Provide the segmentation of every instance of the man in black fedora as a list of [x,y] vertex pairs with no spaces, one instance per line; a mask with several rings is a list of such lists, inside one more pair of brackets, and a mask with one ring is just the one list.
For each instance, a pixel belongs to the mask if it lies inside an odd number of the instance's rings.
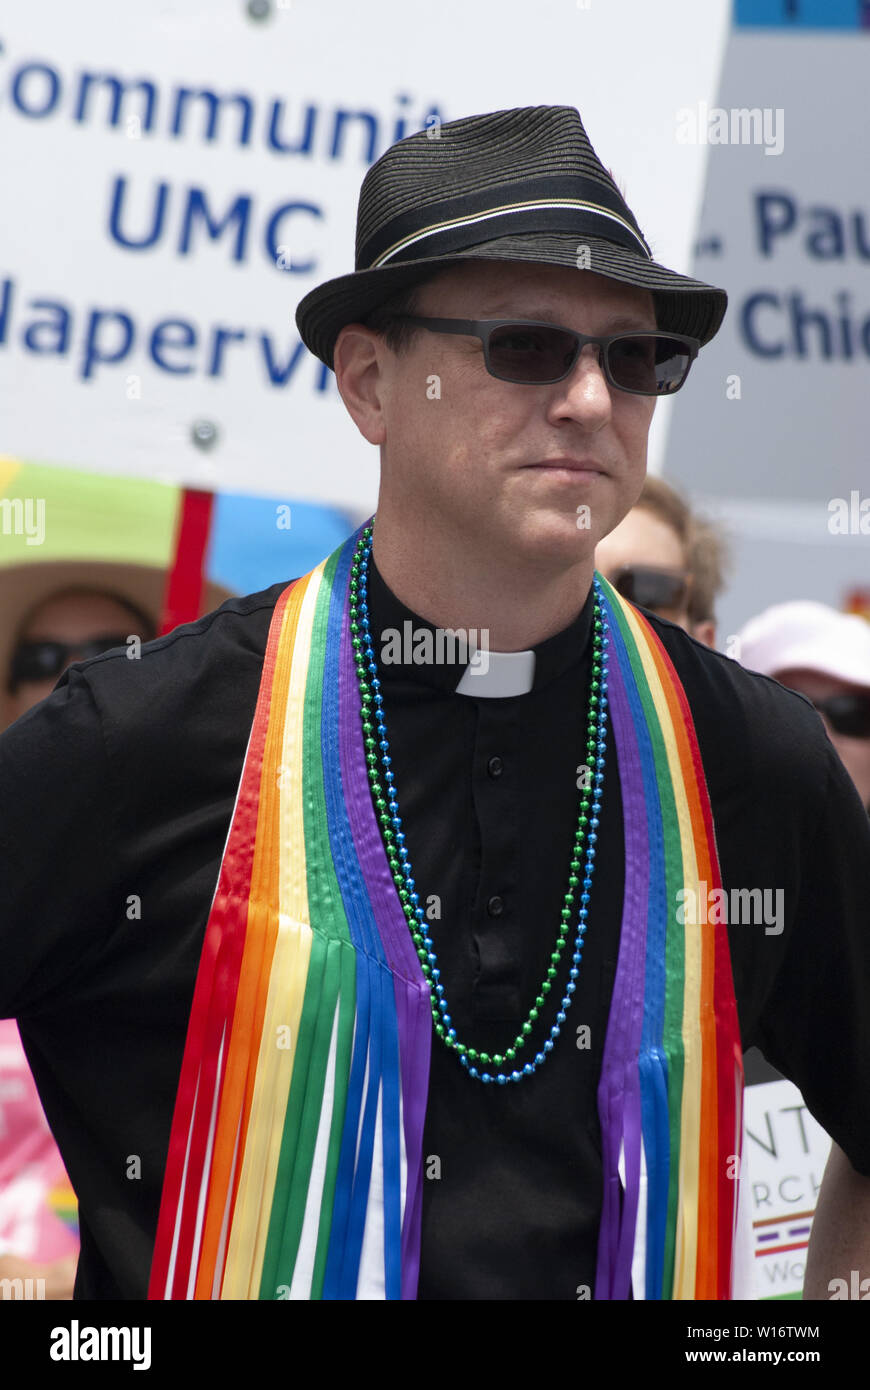
[[[533,107],[466,118],[398,142],[367,172],[360,198],[355,271],[311,291],[296,311],[302,340],[332,367],[351,419],[381,454],[381,482],[370,550],[358,568],[374,650],[380,747],[389,746],[390,806],[401,804],[404,855],[431,910],[423,955],[435,1014],[426,1100],[416,1297],[423,1299],[558,1299],[645,1296],[644,1277],[627,1278],[631,1247],[615,1256],[620,1277],[602,1278],[600,1230],[607,1201],[598,1095],[608,1032],[623,1021],[612,991],[619,978],[623,898],[645,848],[627,829],[620,767],[596,692],[608,671],[593,575],[593,550],[639,496],[655,397],[681,389],[698,350],[719,330],[726,294],[659,266],[572,107]],[[0,815],[2,878],[13,886],[4,921],[0,1009],[15,1013],[82,1209],[79,1297],[144,1297],[191,998],[262,675],[268,630],[284,581],[146,646],[139,664],[106,657],[75,666],[47,702],[0,741],[6,804]],[[868,820],[809,703],[702,646],[668,621],[645,615],[686,696],[674,727],[694,726],[724,885],[785,891],[782,921],[728,924],[741,1043],[756,1043],[796,1083],[836,1144],[819,1205],[810,1295],[825,1298],[829,1281],[870,1259],[857,1213],[870,1209],[870,1114],[863,1098],[869,1065]],[[686,1250],[685,1223],[704,1226],[689,1176],[679,1192],[680,1252],[673,1297],[694,1297],[703,1241]],[[583,818],[586,878],[573,872],[580,769],[591,760],[604,795]],[[540,1014],[557,1021],[519,1066],[503,1039],[537,1035]],[[29,772],[47,761],[69,794],[46,803]],[[446,632],[475,633],[474,648],[427,656]],[[740,1296],[738,1258],[723,1246],[724,1296]],[[576,923],[579,900],[584,949],[565,952],[559,918]],[[118,904],[141,898],[143,929],[131,931]],[[20,857],[37,868],[29,882],[10,865]],[[124,1169],[131,1154],[140,1160],[135,1184]],[[638,709],[646,698],[646,667],[638,676]],[[385,637],[411,631],[411,647]]]

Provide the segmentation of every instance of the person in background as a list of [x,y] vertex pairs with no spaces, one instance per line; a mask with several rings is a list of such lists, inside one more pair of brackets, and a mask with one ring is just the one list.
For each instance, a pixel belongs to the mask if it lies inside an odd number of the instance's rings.
[[[749,621],[739,633],[737,651],[742,665],[774,679],[805,696],[818,710],[829,738],[856,787],[865,807],[870,811],[870,624],[857,615],[847,615],[815,601],[793,601],[771,606]],[[747,1085],[778,1079],[780,1075],[755,1048],[745,1058]]]
[[[76,1199],[40,1103],[15,1020],[0,1020],[0,1285],[3,1297],[30,1297],[60,1300],[72,1298],[79,1244]],[[144,642],[155,637],[156,622],[128,598],[87,587],[66,588],[43,598],[25,614],[17,629],[6,682],[7,720],[15,720],[52,692],[60,675],[72,663],[125,643],[132,631]]]
[[647,477],[638,501],[620,524],[598,544],[595,554],[596,567],[627,599],[676,623],[705,644],[715,648],[716,638],[715,599],[723,587],[726,556],[723,541],[710,524],[693,515],[684,499],[660,477]]
[[141,608],[126,597],[83,586],[66,588],[43,599],[23,617],[17,632],[6,685],[6,717],[10,723],[51,693],[62,672],[74,661],[85,659],[126,643],[129,633],[135,633],[143,643],[156,636],[156,623]]
[[794,601],[772,606],[748,622],[738,635],[740,661],[746,668],[763,673],[805,696],[817,708],[829,738],[856,787],[864,805],[870,812],[870,623],[856,615],[847,615],[815,601]]

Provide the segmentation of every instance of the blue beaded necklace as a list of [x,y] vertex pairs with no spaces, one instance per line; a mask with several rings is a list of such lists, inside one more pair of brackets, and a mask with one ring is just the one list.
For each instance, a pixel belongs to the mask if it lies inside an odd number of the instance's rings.
[[[452,1021],[433,942],[417,892],[401,820],[383,709],[380,680],[371,638],[367,591],[373,528],[371,524],[362,532],[353,560],[350,583],[350,627],[361,699],[361,715],[370,785],[390,867],[430,993],[434,1030],[447,1048],[454,1051],[470,1077],[484,1084],[517,1083],[544,1064],[558,1037],[576,991],[594,869],[606,747],[608,637],[600,599],[599,580],[594,576],[593,650],[587,714],[587,756],[594,765],[591,788],[583,787],[558,940],[535,1002],[513,1043],[502,1053],[491,1054],[468,1047],[459,1041]],[[521,1062],[524,1050],[555,979],[574,913],[575,889],[581,886],[579,874],[584,840],[586,845],[578,921],[568,984],[547,1039],[531,1061]]]

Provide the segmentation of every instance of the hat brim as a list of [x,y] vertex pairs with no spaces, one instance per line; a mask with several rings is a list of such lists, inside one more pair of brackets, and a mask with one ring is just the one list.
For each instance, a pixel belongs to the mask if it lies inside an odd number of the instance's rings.
[[451,266],[472,260],[551,265],[577,271],[578,243],[589,248],[589,270],[628,285],[649,290],[654,296],[658,328],[696,338],[702,346],[711,340],[721,325],[727,305],[726,291],[675,272],[604,239],[561,233],[507,236],[443,256],[351,273],[331,280],[309,292],[296,307],[296,322],[301,338],[310,351],[332,369],[335,342],[341,328],[350,323],[363,321],[382,301]]

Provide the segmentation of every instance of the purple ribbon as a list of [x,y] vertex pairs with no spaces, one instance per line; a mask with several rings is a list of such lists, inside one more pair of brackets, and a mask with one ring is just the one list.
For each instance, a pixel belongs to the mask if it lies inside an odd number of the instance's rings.
[[403,1122],[407,1163],[407,1189],[401,1240],[402,1299],[416,1299],[419,1270],[422,1208],[423,1134],[427,1099],[431,1043],[431,1014],[429,990],[422,973],[411,936],[400,904],[373,807],[357,705],[359,696],[350,631],[350,605],[345,596],[341,638],[339,678],[339,744],[344,797],[355,848],[385,955],[393,977],[400,1053]]
[[[596,1273],[595,1299],[627,1299],[630,1289],[632,1260],[639,1196],[641,1137],[640,1082],[637,1063],[641,1045],[645,986],[646,924],[650,868],[646,806],[638,742],[626,689],[624,670],[633,679],[623,641],[608,604],[608,626],[613,657],[608,672],[608,700],[619,769],[625,840],[625,881],[619,952],[598,1091],[598,1106],[601,1125],[604,1187]],[[626,1189],[623,1197],[618,1168],[621,1143],[625,1150]]]

